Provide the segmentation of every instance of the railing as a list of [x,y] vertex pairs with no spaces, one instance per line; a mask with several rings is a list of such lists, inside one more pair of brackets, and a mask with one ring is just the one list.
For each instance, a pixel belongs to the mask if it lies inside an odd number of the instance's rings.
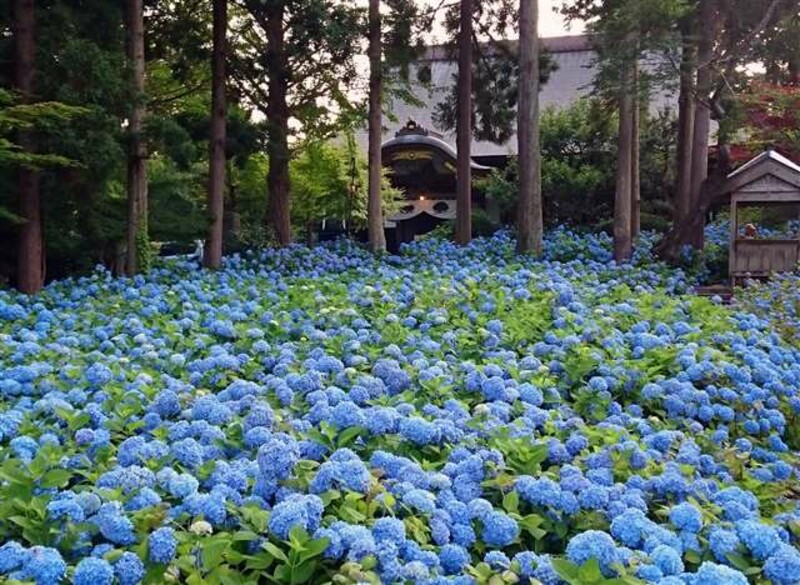
[[734,276],[747,274],[755,276],[764,275],[774,272],[786,272],[795,270],[800,259],[800,240],[772,239],[736,239],[734,247],[731,251],[731,272]]

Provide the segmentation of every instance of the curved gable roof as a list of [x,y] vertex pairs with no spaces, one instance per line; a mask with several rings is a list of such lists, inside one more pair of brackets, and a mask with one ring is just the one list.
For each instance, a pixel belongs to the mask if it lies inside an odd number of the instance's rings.
[[[439,138],[431,135],[419,134],[402,134],[391,139],[383,143],[381,147],[382,151],[391,149],[422,146],[429,147],[439,151],[454,163],[457,159],[457,152],[450,144]],[[490,167],[481,165],[472,160],[470,165],[473,170],[482,171],[489,171]]]

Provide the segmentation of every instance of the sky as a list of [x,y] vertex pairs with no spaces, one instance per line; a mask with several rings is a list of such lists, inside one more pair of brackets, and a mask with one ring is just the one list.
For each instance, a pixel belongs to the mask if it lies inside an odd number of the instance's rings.
[[[566,23],[557,10],[561,5],[564,0],[539,0],[539,32],[541,37],[548,37],[572,34],[579,34],[583,32],[583,27],[581,22],[572,23],[568,28]],[[424,4],[436,6],[440,4],[441,0],[424,0]]]
[[583,30],[582,23],[576,22],[571,24],[568,30],[565,20],[554,10],[561,5],[561,0],[539,0],[539,30],[540,36],[545,37],[557,36],[569,34],[580,34]]

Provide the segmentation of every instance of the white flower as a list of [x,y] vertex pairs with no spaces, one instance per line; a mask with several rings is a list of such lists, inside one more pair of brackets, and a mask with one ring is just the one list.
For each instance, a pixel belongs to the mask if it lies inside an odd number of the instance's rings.
[[213,533],[213,529],[212,525],[208,522],[203,520],[198,520],[192,524],[189,528],[190,531],[195,534],[201,536],[205,535],[209,535]]

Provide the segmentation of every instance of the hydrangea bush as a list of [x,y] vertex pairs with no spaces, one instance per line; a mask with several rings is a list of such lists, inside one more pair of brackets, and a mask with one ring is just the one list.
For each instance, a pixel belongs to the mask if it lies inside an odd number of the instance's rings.
[[715,585],[800,584],[800,511],[797,500],[800,393],[800,354],[762,317],[686,294],[694,281],[686,273],[664,267],[640,250],[632,265],[614,265],[607,236],[579,235],[562,228],[548,235],[545,261],[515,258],[511,238],[501,233],[462,249],[437,239],[420,242],[380,260],[345,242],[311,249],[298,246],[227,258],[220,272],[206,272],[184,263],[169,264],[133,279],[116,279],[99,270],[89,277],[56,283],[33,299],[0,292],[0,535],[0,579],[41,584],[238,583],[486,583]]

